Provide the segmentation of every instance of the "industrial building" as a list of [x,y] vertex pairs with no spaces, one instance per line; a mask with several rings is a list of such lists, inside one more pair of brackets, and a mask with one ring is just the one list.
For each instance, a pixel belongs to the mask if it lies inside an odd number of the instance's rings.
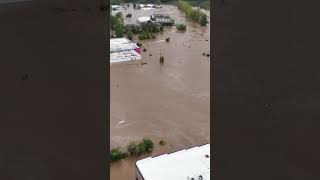
[[141,60],[141,54],[140,56],[141,51],[141,48],[134,43],[128,39],[124,38],[111,38],[110,41],[110,63],[122,62],[127,61]]
[[201,180],[210,180],[210,144],[206,144],[206,145],[194,147],[193,148],[181,150],[173,153],[161,155],[159,156],[146,158],[136,162],[136,179],[139,180]]

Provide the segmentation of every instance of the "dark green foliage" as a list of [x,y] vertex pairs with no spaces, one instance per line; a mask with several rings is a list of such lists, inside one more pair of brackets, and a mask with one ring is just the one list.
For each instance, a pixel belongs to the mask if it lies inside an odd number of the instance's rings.
[[200,18],[200,22],[201,26],[206,26],[208,22],[207,19],[207,15],[206,14],[202,14]]
[[142,144],[144,145],[145,151],[150,153],[151,152],[153,151],[153,142],[149,139],[143,139]]
[[116,16],[112,16],[112,14],[110,18],[111,18],[111,29],[113,30],[117,29],[115,28],[121,24],[119,20]]
[[116,28],[115,33],[117,38],[125,37],[124,36],[124,32],[125,30],[123,26],[119,26],[117,27]]
[[138,144],[134,142],[133,142],[131,143],[130,143],[128,147],[128,151],[130,155],[134,155],[138,156],[142,155],[145,151],[145,149],[144,145],[139,143],[140,144]]
[[140,33],[138,38],[141,40],[147,39],[151,39],[152,37],[152,33],[151,33],[148,31],[142,31],[144,32]]
[[188,19],[189,19],[197,23],[201,24],[208,23],[204,21],[204,17],[206,17],[205,13],[203,12],[198,8],[193,9],[191,5],[186,1],[180,0],[178,0],[178,8],[183,11],[184,11]]
[[129,24],[127,26],[126,24],[126,29],[127,31],[131,31],[133,34],[137,34],[141,32],[142,30],[142,29],[139,25]]
[[176,27],[177,29],[182,31],[186,30],[186,25],[182,24],[178,24]]
[[127,31],[127,35],[128,39],[132,40],[133,36],[133,33],[131,31]]
[[149,139],[143,139],[142,142],[138,143],[134,142],[131,142],[128,147],[128,151],[130,154],[131,155],[139,156],[146,152],[149,153],[153,151],[153,142]]
[[127,153],[123,152],[118,148],[114,148],[116,149],[112,149],[110,152],[110,158],[113,163],[113,161],[117,161],[119,160],[127,157],[128,155]]

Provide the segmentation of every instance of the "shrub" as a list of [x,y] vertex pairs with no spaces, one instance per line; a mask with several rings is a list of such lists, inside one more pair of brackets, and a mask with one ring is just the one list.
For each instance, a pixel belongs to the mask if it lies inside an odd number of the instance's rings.
[[147,39],[151,39],[152,38],[152,34],[148,31],[143,31],[141,34],[140,33],[138,38],[141,40]]
[[181,30],[186,30],[186,25],[182,24],[178,24],[176,27],[177,29],[183,31]]
[[160,140],[159,145],[164,146],[166,143],[164,140]]
[[127,157],[128,155],[127,153],[123,152],[118,148],[114,148],[116,149],[112,149],[110,152],[110,156],[112,163],[113,161],[117,161],[119,160]]
[[131,142],[128,147],[128,152],[131,154],[129,155],[134,155],[139,156],[146,152],[150,152],[149,153],[153,151],[153,142],[149,139],[143,139],[142,142],[138,143],[138,144],[135,142]]
[[144,145],[146,153],[147,152],[152,152],[153,150],[153,142],[149,139],[143,139],[142,144]]
[[138,155],[138,156],[144,153],[145,148],[144,148],[143,144],[141,145],[142,144],[138,144],[135,142],[131,142],[128,147],[128,151],[130,154],[131,155]]
[[128,39],[132,40],[133,36],[133,33],[131,31],[127,31],[127,35]]
[[125,31],[124,27],[120,25],[121,26],[116,27],[115,33],[117,38],[120,38],[124,36],[124,31]]
[[200,18],[200,22],[201,26],[206,26],[208,22],[207,19],[207,15],[203,13]]

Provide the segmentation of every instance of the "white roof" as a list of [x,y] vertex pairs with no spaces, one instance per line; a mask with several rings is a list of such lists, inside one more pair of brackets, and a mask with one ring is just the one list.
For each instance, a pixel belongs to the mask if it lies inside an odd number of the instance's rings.
[[131,41],[129,39],[125,38],[111,38],[110,41],[110,46],[111,46],[115,44],[122,44],[131,43]]
[[145,17],[141,17],[137,18],[138,22],[147,22],[151,20],[149,16],[143,16]]
[[141,58],[141,57],[136,51],[132,50],[128,51],[121,51],[123,52],[110,53],[110,63],[124,62],[125,61],[140,60]]
[[[199,176],[203,176],[203,180],[210,180],[210,148],[210,144],[198,147],[194,147],[190,149],[181,150],[174,153],[161,155],[153,158],[151,157],[137,161],[136,165],[138,166],[139,171],[145,180],[163,180],[167,179],[176,180],[191,180],[192,177],[194,180],[198,180]],[[206,155],[209,155],[207,159]]]
[[136,44],[129,40],[125,38],[111,38],[110,41],[110,52],[117,52],[124,51],[133,50],[137,48],[139,48]]

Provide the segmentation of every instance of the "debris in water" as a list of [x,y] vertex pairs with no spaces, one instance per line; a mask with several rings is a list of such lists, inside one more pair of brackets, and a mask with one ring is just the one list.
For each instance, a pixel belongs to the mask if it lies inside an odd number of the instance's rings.
[[139,42],[137,42],[136,45],[140,47],[143,45]]
[[141,65],[146,65],[147,63],[148,62],[145,62],[141,63]]
[[166,38],[166,42],[169,42],[170,40],[170,38]]
[[207,57],[211,56],[209,55],[211,54],[206,54]]
[[143,51],[144,52],[146,52],[148,50],[144,48]]
[[203,56],[207,55],[205,54],[207,53],[203,53]]
[[126,121],[120,121],[119,124],[121,124],[125,122]]
[[152,54],[149,54],[149,56],[152,56]]

